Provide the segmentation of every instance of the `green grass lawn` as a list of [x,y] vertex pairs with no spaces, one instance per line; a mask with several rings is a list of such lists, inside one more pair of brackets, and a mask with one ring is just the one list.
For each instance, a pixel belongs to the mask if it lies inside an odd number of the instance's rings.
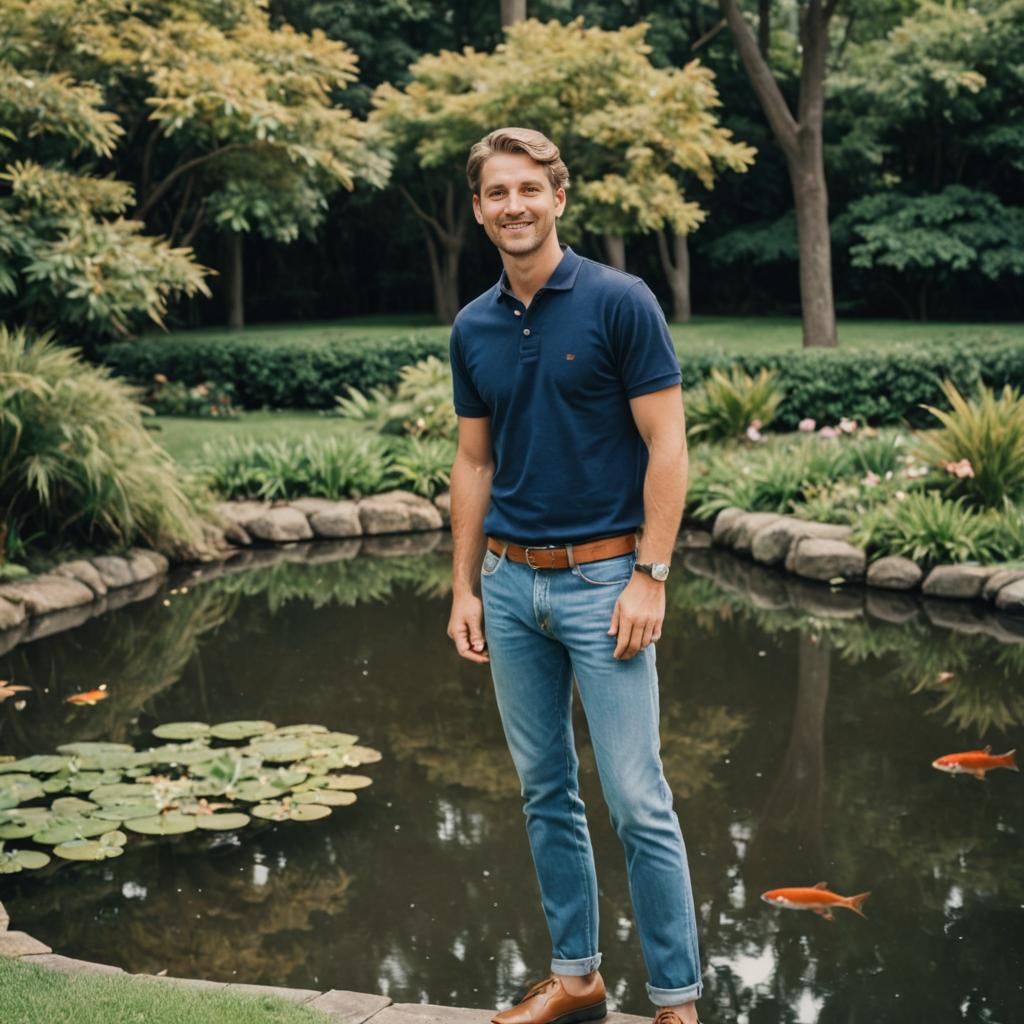
[[[740,354],[772,353],[798,350],[802,344],[801,324],[798,318],[776,317],[723,317],[703,316],[685,324],[671,324],[670,328],[679,352],[721,351]],[[952,342],[985,344],[1001,341],[1024,342],[1024,323],[984,324],[960,323],[924,323],[894,320],[848,320],[839,321],[840,346],[847,348],[866,348],[896,344],[923,345]],[[255,342],[265,340],[277,343],[308,343],[343,338],[387,337],[410,333],[447,340],[449,328],[432,323],[428,316],[395,316],[345,319],[331,322],[259,325],[247,328],[242,336]],[[176,332],[175,336],[204,341],[236,335],[225,327]]]
[[203,444],[231,437],[259,440],[296,439],[310,433],[323,436],[334,433],[347,433],[360,429],[340,418],[310,410],[261,410],[241,413],[236,419],[226,420],[209,418],[158,416],[147,417],[146,423],[155,429],[153,436],[179,463],[189,464],[198,461]]
[[274,998],[191,989],[171,983],[113,975],[67,974],[37,967],[0,957],[0,1019],[6,1024],[123,1024],[138,1022],[148,1024],[311,1024],[323,1024],[326,1018],[319,1012]]

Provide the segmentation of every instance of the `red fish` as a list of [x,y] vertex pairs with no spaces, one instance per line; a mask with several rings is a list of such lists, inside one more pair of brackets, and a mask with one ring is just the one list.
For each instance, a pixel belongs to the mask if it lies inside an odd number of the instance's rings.
[[992,755],[991,746],[987,746],[983,749],[945,755],[932,762],[934,768],[952,774],[971,774],[976,778],[984,782],[986,771],[1001,767],[1019,771],[1016,762],[1016,749],[1000,755]]
[[871,892],[864,892],[853,896],[845,897],[829,891],[826,882],[820,882],[812,887],[793,887],[770,890],[762,894],[761,899],[772,905],[795,910],[809,910],[829,920],[833,920],[832,909],[836,907],[844,907],[864,917],[861,907]]
[[107,699],[109,693],[104,689],[98,689],[74,694],[66,698],[66,702],[77,706],[84,705],[92,706],[101,701]]

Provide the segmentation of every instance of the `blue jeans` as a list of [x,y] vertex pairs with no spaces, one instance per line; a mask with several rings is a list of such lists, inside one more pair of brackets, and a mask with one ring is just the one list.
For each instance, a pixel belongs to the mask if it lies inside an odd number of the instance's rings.
[[487,551],[481,575],[486,635],[497,701],[507,741],[521,783],[528,834],[553,948],[552,973],[583,976],[599,967],[597,886],[592,848],[578,782],[578,762],[571,721],[572,683],[576,679],[612,824],[624,845],[632,904],[649,978],[648,993],[655,1006],[670,1006],[698,999],[702,990],[694,908],[684,843],[660,761],[658,689],[653,644],[626,662],[611,657],[617,640],[607,635],[615,602],[631,577],[635,556],[631,554],[562,570],[537,570]]

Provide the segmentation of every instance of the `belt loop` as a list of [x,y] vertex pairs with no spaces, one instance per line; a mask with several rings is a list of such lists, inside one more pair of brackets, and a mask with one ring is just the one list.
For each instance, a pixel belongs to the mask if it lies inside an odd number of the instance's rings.
[[565,545],[566,554],[567,554],[568,567],[575,572],[577,569],[577,564],[574,555],[573,546],[570,542]]

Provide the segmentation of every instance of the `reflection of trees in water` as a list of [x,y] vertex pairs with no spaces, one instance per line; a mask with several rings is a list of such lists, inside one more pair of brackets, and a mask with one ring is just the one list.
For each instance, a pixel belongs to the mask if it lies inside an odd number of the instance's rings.
[[729,710],[726,706],[708,704],[692,700],[670,702],[663,708],[661,723],[662,745],[662,759],[666,777],[677,799],[693,797],[706,788],[718,785],[715,774],[717,768],[734,749],[748,725],[746,716]]
[[[73,631],[17,647],[0,662],[0,677],[28,682],[33,686],[24,711],[17,712],[12,702],[0,707],[0,735],[4,735],[4,749],[19,749],[26,753],[45,753],[63,743],[82,740],[127,741],[132,734],[139,713],[155,696],[177,683],[186,664],[197,654],[203,637],[215,631],[234,614],[236,602],[231,595],[203,587],[167,598],[167,605],[155,599],[96,618]],[[94,688],[101,683],[108,684],[110,696],[97,706],[78,708],[65,703],[65,698],[76,691]]]

